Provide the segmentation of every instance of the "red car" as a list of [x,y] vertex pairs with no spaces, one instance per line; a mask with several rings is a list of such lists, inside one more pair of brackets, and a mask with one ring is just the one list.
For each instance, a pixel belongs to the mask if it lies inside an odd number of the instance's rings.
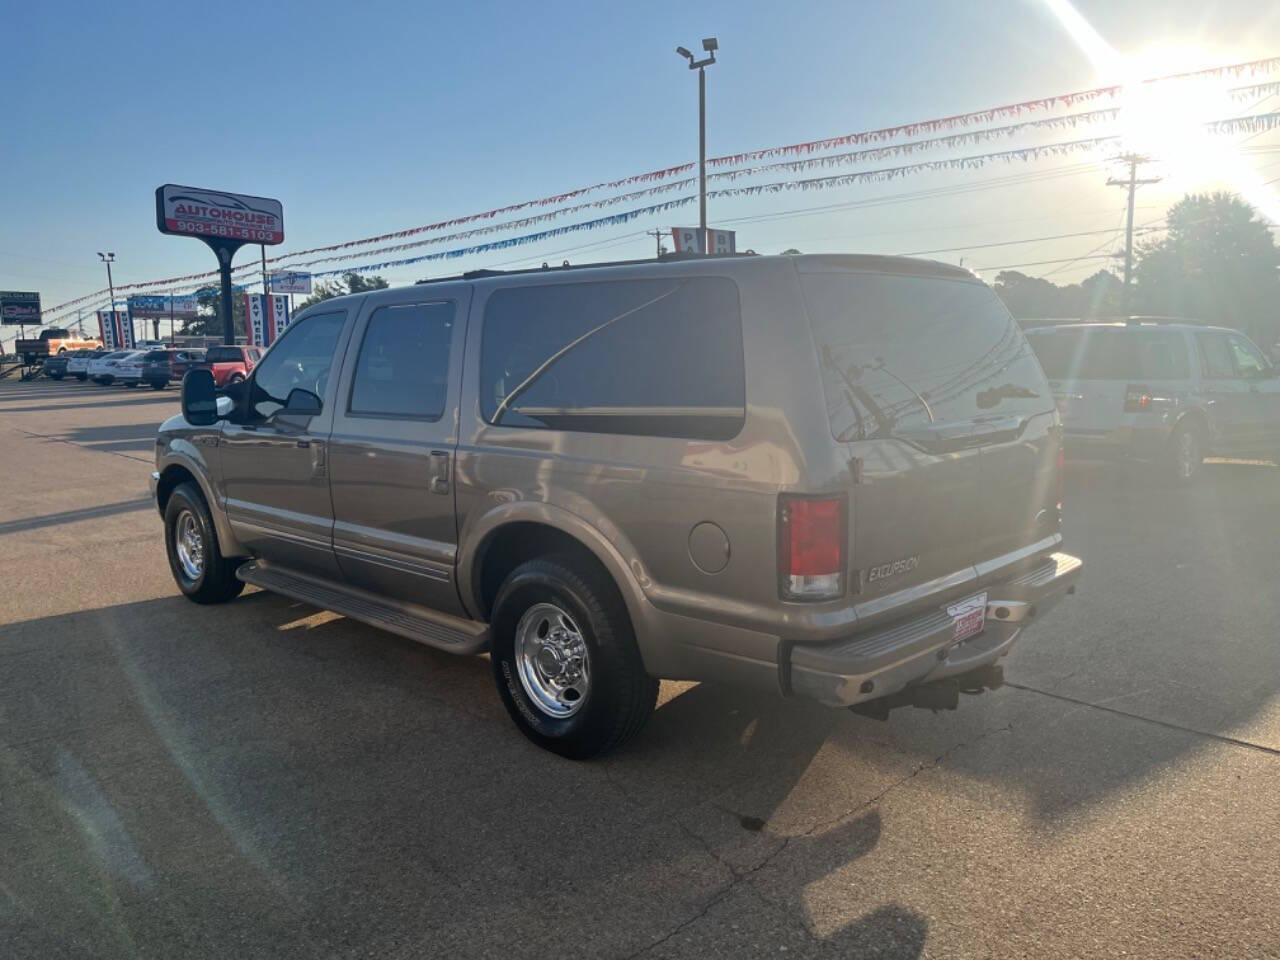
[[238,346],[215,346],[208,349],[202,363],[191,365],[208,368],[212,372],[216,388],[223,388],[229,384],[245,380],[261,358],[261,348],[253,346]]

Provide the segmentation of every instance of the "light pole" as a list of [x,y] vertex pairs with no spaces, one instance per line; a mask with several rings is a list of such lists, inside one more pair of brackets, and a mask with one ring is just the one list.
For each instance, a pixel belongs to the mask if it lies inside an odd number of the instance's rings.
[[677,53],[688,60],[689,69],[698,71],[699,89],[699,169],[700,191],[700,229],[702,233],[704,249],[707,242],[706,181],[706,111],[705,88],[705,68],[716,62],[715,52],[718,48],[718,42],[715,37],[703,39],[702,46],[708,57],[697,61],[689,50],[681,46],[676,48]]
[[114,329],[114,316],[115,306],[114,289],[112,277],[111,265],[114,261],[115,256],[113,252],[104,253],[100,252],[97,254],[106,265],[108,279],[110,298],[109,311],[109,321]]

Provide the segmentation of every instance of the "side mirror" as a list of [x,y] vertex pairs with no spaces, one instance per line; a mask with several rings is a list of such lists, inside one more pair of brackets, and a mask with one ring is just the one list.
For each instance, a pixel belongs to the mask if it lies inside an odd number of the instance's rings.
[[307,417],[320,415],[322,408],[322,402],[316,394],[303,388],[293,388],[287,396],[285,406],[281,412],[293,417]]
[[209,426],[216,422],[218,418],[216,391],[212,372],[207,369],[194,369],[188,371],[183,379],[181,387],[181,411],[187,422],[194,426]]

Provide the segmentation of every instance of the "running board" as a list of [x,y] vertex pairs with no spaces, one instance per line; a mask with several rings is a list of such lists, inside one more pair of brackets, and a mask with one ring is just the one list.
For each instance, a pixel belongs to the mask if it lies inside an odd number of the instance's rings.
[[237,578],[248,584],[335,612],[435,648],[461,655],[472,655],[484,651],[488,647],[489,633],[487,624],[422,609],[407,609],[394,605],[371,594],[290,572],[274,566],[264,566],[254,560],[241,565],[236,572]]

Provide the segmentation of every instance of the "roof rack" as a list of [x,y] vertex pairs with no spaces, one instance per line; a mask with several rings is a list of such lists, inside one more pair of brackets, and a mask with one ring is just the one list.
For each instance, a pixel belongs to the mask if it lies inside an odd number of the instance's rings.
[[647,258],[624,260],[591,262],[572,264],[567,260],[556,266],[545,261],[540,267],[512,270],[504,270],[485,268],[468,271],[458,275],[417,280],[416,284],[438,283],[461,280],[471,280],[499,276],[511,276],[558,271],[659,263],[682,262],[693,260],[719,260],[758,256],[754,251],[749,250],[740,253],[707,255],[694,253],[666,253],[657,259]]

